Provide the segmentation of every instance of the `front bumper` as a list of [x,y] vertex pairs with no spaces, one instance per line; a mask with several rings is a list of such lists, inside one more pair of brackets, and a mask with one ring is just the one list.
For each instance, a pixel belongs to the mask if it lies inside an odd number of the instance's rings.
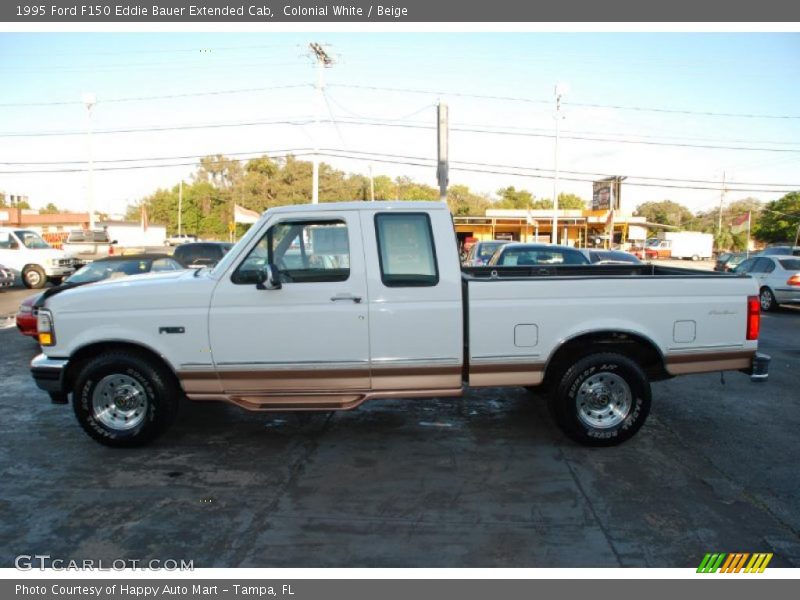
[[771,358],[769,355],[757,352],[752,359],[752,365],[749,374],[752,382],[766,382],[768,378],[769,365]]
[[68,359],[58,359],[50,358],[43,354],[38,354],[31,362],[30,368],[33,379],[39,388],[50,393],[52,398],[52,394],[62,395],[67,393],[65,377],[66,370],[68,363]]
[[49,266],[45,267],[46,277],[65,277],[71,275],[75,270],[75,266]]

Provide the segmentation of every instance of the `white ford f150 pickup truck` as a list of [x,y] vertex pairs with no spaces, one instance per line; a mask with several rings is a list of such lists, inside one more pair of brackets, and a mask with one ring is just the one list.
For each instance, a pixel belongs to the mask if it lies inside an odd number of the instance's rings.
[[225,401],[250,410],[349,410],[370,399],[458,396],[469,386],[544,386],[556,423],[574,440],[589,445],[612,445],[630,438],[645,422],[651,403],[650,381],[683,374],[730,370],[745,371],[755,380],[766,380],[769,358],[756,353],[760,314],[756,283],[750,277],[648,265],[489,267],[461,268],[451,216],[444,204],[431,202],[382,202],[288,206],[269,210],[213,269],[153,274],[46,292],[39,303],[38,334],[44,353],[31,362],[33,378],[57,402],[72,402],[78,421],[91,437],[110,446],[132,446],[150,440],[173,422],[180,399]]

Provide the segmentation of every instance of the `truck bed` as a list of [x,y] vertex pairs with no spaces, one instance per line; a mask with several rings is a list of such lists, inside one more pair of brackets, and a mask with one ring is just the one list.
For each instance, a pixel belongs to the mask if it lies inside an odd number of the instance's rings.
[[641,264],[619,265],[613,264],[591,265],[543,265],[521,266],[480,266],[462,267],[462,276],[465,281],[495,279],[523,279],[547,277],[578,277],[582,278],[633,277],[651,277],[732,278],[740,278],[748,276],[721,272],[645,263]]
[[601,340],[610,348],[619,343],[638,343],[640,352],[651,354],[653,365],[666,368],[660,375],[655,369],[651,377],[717,370],[744,368],[755,351],[755,342],[745,342],[747,297],[759,293],[755,281],[747,276],[686,268],[644,264],[640,265],[546,265],[514,267],[466,267],[461,270],[465,310],[464,321],[469,383],[474,386],[491,386],[503,384],[534,385],[541,383],[548,363],[561,348],[571,345],[577,353]]

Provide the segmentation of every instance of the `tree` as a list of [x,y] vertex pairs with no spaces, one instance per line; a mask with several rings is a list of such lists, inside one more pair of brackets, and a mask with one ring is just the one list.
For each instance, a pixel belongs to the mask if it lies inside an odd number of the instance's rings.
[[580,209],[582,210],[586,208],[586,201],[577,195],[570,193],[558,193],[559,205],[559,209]]
[[60,210],[52,203],[48,203],[45,207],[40,209],[39,212],[41,214],[56,214],[60,213]]
[[497,193],[500,199],[494,203],[494,208],[503,209],[534,209],[534,195],[530,192],[526,190],[518,190],[513,186],[499,189]]
[[754,232],[757,239],[767,243],[783,242],[794,243],[800,223],[800,191],[789,193],[779,199],[766,204]]
[[491,204],[490,200],[485,196],[472,193],[466,185],[454,185],[449,187],[447,200],[451,213],[456,216],[484,216],[486,210]]
[[644,216],[649,222],[680,227],[684,227],[693,220],[693,216],[690,210],[684,206],[671,200],[664,200],[656,202],[646,202],[636,207],[635,216]]

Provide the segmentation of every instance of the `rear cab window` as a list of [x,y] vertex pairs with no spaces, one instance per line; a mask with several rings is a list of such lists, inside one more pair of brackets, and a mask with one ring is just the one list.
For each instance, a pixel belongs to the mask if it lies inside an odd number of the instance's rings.
[[379,213],[374,216],[381,278],[384,285],[388,287],[413,287],[436,286],[440,280],[430,217],[425,213]]

